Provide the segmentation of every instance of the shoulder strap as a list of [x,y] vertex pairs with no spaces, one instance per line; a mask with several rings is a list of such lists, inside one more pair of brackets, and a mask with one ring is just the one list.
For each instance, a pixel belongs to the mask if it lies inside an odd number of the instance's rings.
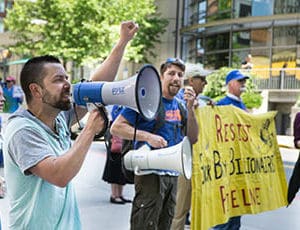
[[187,133],[187,112],[186,108],[183,104],[182,101],[181,101],[176,97],[174,98],[177,100],[179,107],[180,113],[182,120],[182,132],[186,137]]
[[161,98],[158,111],[156,118],[156,121],[152,132],[155,134],[165,123],[165,109],[163,103]]
[[[153,129],[153,133],[156,133],[165,123],[165,109],[162,100],[160,102],[158,113],[156,119],[157,123],[156,121],[154,128]],[[175,98],[178,103],[180,112],[180,113],[182,120],[181,129],[183,134],[186,135],[187,130],[186,126],[187,122],[187,112],[185,107],[181,101],[176,97]]]

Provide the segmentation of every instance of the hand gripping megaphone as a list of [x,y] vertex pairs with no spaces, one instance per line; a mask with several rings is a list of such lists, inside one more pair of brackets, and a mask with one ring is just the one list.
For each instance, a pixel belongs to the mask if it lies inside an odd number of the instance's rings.
[[100,103],[104,105],[122,105],[133,109],[140,113],[142,117],[148,120],[154,119],[157,113],[162,94],[161,89],[161,84],[158,72],[156,70],[153,66],[148,64],[143,66],[137,74],[130,78],[125,80],[114,82],[83,82],[73,85],[73,97],[75,104],[85,106],[89,103]]
[[184,175],[186,179],[190,179],[192,174],[192,148],[188,137],[184,137],[182,141],[176,145],[170,147],[153,150],[150,150],[150,147],[148,145],[144,145],[136,150],[130,150],[124,157],[124,165],[126,169],[133,171],[137,175],[143,175],[151,173],[155,170],[163,169],[168,170],[174,170]]

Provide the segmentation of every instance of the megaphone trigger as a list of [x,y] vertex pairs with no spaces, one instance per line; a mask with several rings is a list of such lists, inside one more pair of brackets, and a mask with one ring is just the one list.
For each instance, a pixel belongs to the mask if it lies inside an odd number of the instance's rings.
[[86,105],[88,112],[90,112],[96,109],[97,109],[98,111],[99,107],[101,107],[101,104],[99,103],[87,103]]

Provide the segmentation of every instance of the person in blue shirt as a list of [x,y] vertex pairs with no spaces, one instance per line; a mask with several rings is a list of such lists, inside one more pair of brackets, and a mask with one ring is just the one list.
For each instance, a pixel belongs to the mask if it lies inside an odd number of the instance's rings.
[[[233,105],[243,110],[247,111],[246,107],[241,98],[241,94],[246,91],[246,80],[250,78],[249,77],[242,74],[239,70],[233,70],[227,74],[226,79],[226,83],[227,89],[228,91],[226,96],[217,102],[217,106]],[[241,216],[230,217],[227,223],[221,224],[213,227],[212,229],[215,230],[236,230],[240,229],[241,223]]]
[[[144,120],[137,112],[129,108],[125,108],[112,125],[111,132],[113,135],[117,135],[124,139],[133,139],[136,126],[136,143],[135,147],[138,148],[146,143],[153,149],[163,148],[173,146],[179,143],[183,140],[184,135],[181,128],[183,124],[183,120],[180,113],[179,103],[182,103],[175,97],[183,84],[183,79],[185,68],[184,62],[177,58],[169,58],[160,66],[160,77],[162,85],[162,101],[165,113],[165,120],[164,125],[154,132],[153,130],[157,121],[156,119],[149,121]],[[177,180],[179,174],[177,171],[167,170],[152,170],[146,175],[135,175],[134,181],[135,189],[135,195],[131,212],[131,229],[154,229],[163,230],[170,229],[176,202]],[[194,112],[194,108],[195,92],[191,89],[186,89],[184,96],[184,100],[186,100],[187,116],[187,135],[192,143],[196,143],[198,136],[198,127]]]
[[12,113],[16,111],[23,102],[24,98],[24,94],[20,86],[16,85],[16,81],[15,77],[11,76],[10,76],[8,77],[7,77],[5,82],[6,82],[5,86],[3,89],[5,99],[6,99],[4,107],[3,112],[8,113]]
[[226,84],[228,91],[226,96],[218,101],[216,105],[229,105],[231,104],[241,109],[246,110],[247,110],[246,107],[241,98],[241,94],[246,91],[246,80],[250,78],[249,77],[242,74],[240,71],[236,70],[231,70],[226,77]]

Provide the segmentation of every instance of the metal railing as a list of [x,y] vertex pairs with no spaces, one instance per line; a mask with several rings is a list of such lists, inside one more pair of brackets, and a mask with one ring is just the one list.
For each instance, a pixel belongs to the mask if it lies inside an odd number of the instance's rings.
[[258,69],[244,70],[240,70],[245,74],[250,73],[252,77],[253,76],[256,76],[252,78],[253,82],[258,88],[259,90],[268,89],[299,89],[300,91],[300,68],[286,68],[284,69],[276,68],[260,69],[256,68]]

